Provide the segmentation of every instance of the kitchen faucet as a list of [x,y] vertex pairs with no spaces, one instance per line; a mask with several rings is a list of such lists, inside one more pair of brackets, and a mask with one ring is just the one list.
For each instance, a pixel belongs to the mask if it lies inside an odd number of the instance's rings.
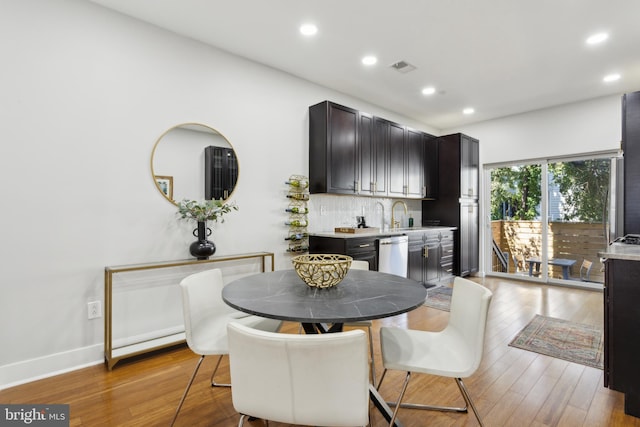
[[392,228],[399,228],[399,221],[395,220],[394,210],[396,205],[398,204],[402,204],[404,208],[404,212],[406,216],[408,209],[408,208],[405,202],[400,200],[397,201],[392,204],[391,215],[391,220]]
[[382,211],[381,226],[380,230],[383,231],[385,230],[385,225],[384,206],[382,202],[378,201],[377,200],[376,205],[380,204]]

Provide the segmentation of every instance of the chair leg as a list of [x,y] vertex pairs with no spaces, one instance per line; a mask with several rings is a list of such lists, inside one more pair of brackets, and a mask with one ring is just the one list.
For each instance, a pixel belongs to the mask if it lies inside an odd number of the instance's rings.
[[392,416],[390,421],[389,426],[392,427],[394,426],[396,417],[400,407],[402,406],[401,403],[407,388],[408,384],[410,380],[411,374],[410,372],[407,372],[403,386],[397,401],[395,404],[395,409]]
[[231,387],[231,384],[225,384],[217,383],[214,381],[214,377],[221,362],[223,355],[220,355],[217,362],[212,374],[211,379],[211,386],[214,387]]
[[[466,396],[463,392],[463,396],[465,403],[465,407],[454,407],[442,406],[430,405],[411,403],[402,403],[399,405],[403,408],[412,409],[429,410],[433,410],[445,412],[455,412],[464,413],[468,412],[467,406],[468,404],[468,393]],[[394,406],[398,403],[394,402],[386,402],[390,406]],[[386,369],[383,373],[383,378],[386,371]],[[382,381],[382,377],[379,384],[379,386]],[[457,381],[456,379],[456,384],[458,384]]]
[[467,405],[470,406],[480,426],[484,427],[478,412],[466,388],[463,383],[461,378],[455,378],[456,382]]
[[173,426],[178,416],[180,410],[184,402],[197,373],[205,357],[206,356],[202,355],[197,363],[193,373],[189,381],[181,399],[175,413],[170,425]]
[[370,366],[372,378],[372,383],[375,388],[376,386],[376,373],[375,369],[374,350],[373,340],[372,335],[372,331],[370,326],[368,326],[369,348],[370,346]]
[[383,371],[383,372],[379,381],[378,382],[376,389],[377,390],[379,391],[382,383],[386,375],[387,371],[386,367]]

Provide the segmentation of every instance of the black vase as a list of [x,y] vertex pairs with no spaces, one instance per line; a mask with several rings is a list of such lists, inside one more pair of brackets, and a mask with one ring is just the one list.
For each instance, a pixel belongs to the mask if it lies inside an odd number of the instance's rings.
[[205,260],[215,253],[216,249],[214,243],[206,239],[212,234],[211,229],[206,227],[206,222],[202,221],[198,221],[197,228],[193,230],[193,235],[199,239],[190,245],[190,253],[199,260]]

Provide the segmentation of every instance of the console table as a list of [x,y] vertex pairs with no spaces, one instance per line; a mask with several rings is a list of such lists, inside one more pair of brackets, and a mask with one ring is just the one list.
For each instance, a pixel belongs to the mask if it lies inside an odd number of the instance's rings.
[[105,311],[104,316],[104,349],[105,363],[109,371],[120,360],[178,344],[185,341],[184,331],[148,340],[132,343],[119,347],[114,347],[113,342],[113,279],[115,274],[130,272],[171,268],[242,260],[261,259],[261,271],[265,273],[267,258],[271,260],[271,271],[274,271],[274,252],[257,252],[224,256],[213,256],[206,260],[198,260],[194,259],[141,264],[105,267],[104,290]]

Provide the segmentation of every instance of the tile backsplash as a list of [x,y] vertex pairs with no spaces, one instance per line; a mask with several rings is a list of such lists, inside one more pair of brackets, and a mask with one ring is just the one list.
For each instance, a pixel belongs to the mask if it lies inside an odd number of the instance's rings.
[[[311,194],[308,205],[309,209],[308,219],[309,223],[308,232],[325,232],[334,231],[334,227],[353,227],[357,226],[356,216],[365,216],[367,226],[383,229],[383,223],[386,228],[390,228],[392,204],[398,199],[353,196],[345,195]],[[414,218],[414,227],[421,227],[421,216],[422,200],[402,199],[408,206],[407,215],[401,205],[396,205],[395,212],[396,220],[400,220],[400,227],[408,227],[409,214]]]

